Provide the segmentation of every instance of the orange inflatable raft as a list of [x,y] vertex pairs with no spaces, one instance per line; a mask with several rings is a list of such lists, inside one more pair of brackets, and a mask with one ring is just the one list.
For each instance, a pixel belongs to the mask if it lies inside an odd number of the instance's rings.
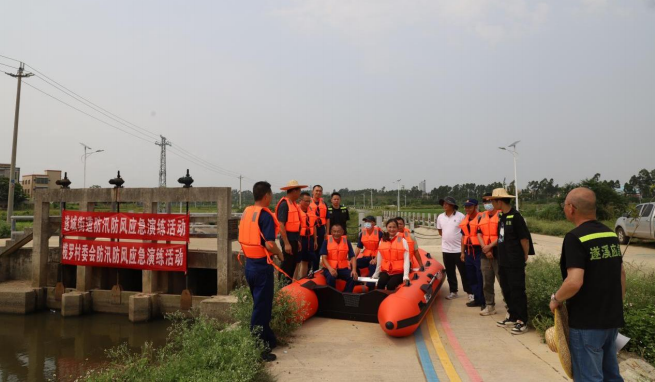
[[301,313],[304,321],[315,315],[325,317],[370,322],[378,322],[383,330],[388,334],[395,337],[403,337],[411,335],[419,326],[435,299],[445,279],[445,270],[442,264],[433,259],[431,255],[423,250],[418,250],[424,262],[424,269],[410,272],[410,282],[408,286],[403,284],[394,291],[376,290],[367,291],[365,286],[356,287],[354,291],[359,293],[342,293],[345,283],[339,279],[335,288],[326,285],[326,280],[322,271],[292,283],[282,289],[297,300],[302,302]]

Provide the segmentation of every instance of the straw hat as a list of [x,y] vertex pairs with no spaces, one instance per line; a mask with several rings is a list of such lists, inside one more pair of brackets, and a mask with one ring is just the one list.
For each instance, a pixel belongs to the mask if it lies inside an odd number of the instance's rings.
[[545,333],[545,339],[551,351],[557,352],[563,369],[569,378],[573,379],[571,356],[568,345],[569,337],[568,314],[565,306],[561,305],[555,311],[555,326],[547,329]]
[[300,189],[305,188],[308,186],[306,185],[300,185],[297,180],[290,180],[285,187],[282,187],[279,189],[284,190],[289,190],[298,188]]
[[511,198],[515,198],[515,196],[511,195],[503,188],[498,188],[494,189],[491,196],[486,197],[486,199],[491,200],[498,199]]

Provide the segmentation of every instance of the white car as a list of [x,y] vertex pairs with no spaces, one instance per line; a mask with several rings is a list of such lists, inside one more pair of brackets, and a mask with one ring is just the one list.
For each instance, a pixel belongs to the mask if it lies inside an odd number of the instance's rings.
[[631,217],[627,214],[617,219],[615,226],[615,231],[621,244],[627,244],[630,237],[648,240],[655,240],[655,203],[644,203],[636,206],[636,218]]

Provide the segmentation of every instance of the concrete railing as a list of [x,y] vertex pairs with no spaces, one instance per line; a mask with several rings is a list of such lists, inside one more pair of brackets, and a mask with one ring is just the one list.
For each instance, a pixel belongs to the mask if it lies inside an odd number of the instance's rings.
[[421,226],[436,227],[436,220],[439,214],[437,213],[410,212],[400,211],[402,212],[392,211],[383,211],[383,220],[385,221],[388,219],[393,218],[399,216],[405,220],[408,225],[416,227]]

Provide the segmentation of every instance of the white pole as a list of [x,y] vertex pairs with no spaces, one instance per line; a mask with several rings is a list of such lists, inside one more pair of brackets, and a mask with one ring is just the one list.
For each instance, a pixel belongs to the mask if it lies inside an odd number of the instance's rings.
[[84,149],[84,173],[83,188],[86,189],[86,170],[87,152],[87,147],[85,144]]
[[519,210],[519,190],[517,176],[517,155],[518,155],[515,150],[513,153],[514,161],[515,184],[516,200],[516,208],[518,212]]

